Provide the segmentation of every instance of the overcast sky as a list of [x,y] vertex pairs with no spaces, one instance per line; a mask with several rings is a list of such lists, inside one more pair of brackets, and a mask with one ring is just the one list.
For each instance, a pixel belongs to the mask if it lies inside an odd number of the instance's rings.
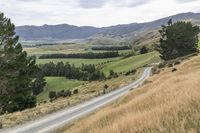
[[0,0],[0,12],[4,12],[6,16],[12,19],[12,20],[17,26],[22,25],[32,25],[55,24],[59,24],[64,23],[81,26],[95,26],[99,27],[120,24],[124,24],[136,22],[145,22],[172,15],[179,13],[186,12],[200,12],[200,0]]

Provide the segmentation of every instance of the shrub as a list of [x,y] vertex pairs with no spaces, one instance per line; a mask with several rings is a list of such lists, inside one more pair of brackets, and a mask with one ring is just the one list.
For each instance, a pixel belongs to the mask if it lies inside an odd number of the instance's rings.
[[56,98],[56,96],[57,96],[55,91],[51,91],[50,90],[49,95],[50,100],[52,100]]
[[173,68],[172,71],[173,72],[177,71],[177,69],[175,68]]
[[173,65],[174,64],[170,63],[169,62],[168,67],[173,67]]
[[177,60],[174,62],[174,65],[177,65],[181,63],[181,61]]
[[69,96],[69,98],[72,94],[73,93],[69,90],[66,90],[64,94],[66,95],[64,95],[65,97]]
[[60,90],[62,91],[57,92],[57,96],[55,97],[64,97],[64,90]]
[[74,89],[76,90],[73,90],[73,94],[78,94],[79,90],[78,92],[78,89]]
[[106,83],[104,86],[104,89],[107,89],[109,87]]
[[128,71],[124,74],[127,76],[131,74],[135,74],[137,70],[136,69],[132,69],[134,70]]
[[163,63],[159,63],[158,67],[160,68],[164,68],[166,66],[166,62],[161,62]]
[[140,51],[140,54],[144,54],[148,53],[148,48],[147,50],[146,46],[143,46]]

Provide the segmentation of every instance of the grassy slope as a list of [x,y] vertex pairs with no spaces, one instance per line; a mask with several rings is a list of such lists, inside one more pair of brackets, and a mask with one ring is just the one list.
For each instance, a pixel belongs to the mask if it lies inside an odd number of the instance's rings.
[[167,68],[159,74],[154,76],[150,78],[148,83],[142,87],[132,91],[131,93],[124,97],[119,100],[111,106],[107,107],[100,111],[90,116],[85,119],[83,119],[70,126],[66,126],[63,132],[68,133],[87,133],[114,133],[119,132],[123,133],[142,132],[160,132],[164,133],[175,132],[179,133],[192,132],[196,133],[200,131],[200,86],[200,56],[198,56],[177,66],[178,71],[174,72],[171,72],[172,68]]
[[75,88],[75,87],[79,86],[84,83],[84,81],[72,80],[67,79],[64,77],[46,77],[46,80],[47,84],[45,88],[44,87],[44,91],[37,96],[38,101],[48,100],[48,95],[50,91],[59,91],[69,89]]
[[110,63],[103,68],[102,71],[107,75],[108,75],[110,70],[114,70],[116,72],[122,72],[127,71],[140,67],[145,66],[143,65],[148,64],[154,62],[158,62],[160,58],[159,57],[157,52],[153,52],[145,54],[142,55],[134,56],[124,59],[120,59],[114,62]]

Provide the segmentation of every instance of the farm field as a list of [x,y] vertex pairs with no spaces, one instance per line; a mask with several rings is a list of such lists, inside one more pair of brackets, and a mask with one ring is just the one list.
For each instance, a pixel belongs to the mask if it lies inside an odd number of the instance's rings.
[[144,54],[130,57],[128,58],[116,60],[115,62],[112,62],[106,65],[102,70],[106,75],[108,75],[110,70],[113,70],[115,72],[126,72],[130,70],[138,68],[144,66],[144,65],[152,63],[157,62],[160,60],[158,52],[152,52],[150,53]]
[[[147,64],[155,62],[157,62],[160,60],[159,55],[157,52],[151,52],[146,54],[133,56],[127,58],[119,57],[114,58],[96,59],[77,59],[73,58],[55,59],[38,59],[37,57],[36,63],[39,64],[43,64],[51,62],[56,63],[61,62],[65,62],[63,63],[70,62],[68,63],[73,64],[78,67],[79,67],[83,64],[95,64],[95,65],[104,63],[101,66],[101,71],[105,73],[107,77],[109,75],[109,71],[112,70],[117,73],[130,71],[131,70],[140,68]],[[46,77],[47,86],[43,89],[45,90],[37,96],[38,101],[47,101],[49,100],[48,95],[50,91],[54,91],[58,92],[59,91],[68,89],[72,89],[81,85],[87,82],[76,80],[71,80],[67,79],[64,77]],[[54,45],[50,46],[45,46],[26,48],[26,49],[29,55],[34,55],[38,56],[42,54],[63,53],[76,53],[88,51],[91,51],[91,46],[85,45],[82,46],[78,45]],[[131,50],[121,50],[120,53],[123,53],[132,52]],[[106,52],[104,51],[95,51],[95,50],[91,52]]]
[[77,45],[79,44],[75,45],[74,44],[68,45],[59,44],[57,45],[49,45],[45,46],[29,47],[25,47],[24,50],[27,51],[28,54],[30,55],[34,55],[38,56],[44,54],[55,54],[60,53],[64,54],[75,53],[80,53],[85,51],[86,46],[85,45],[81,46],[83,45]]
[[64,77],[47,77],[45,78],[47,83],[47,84],[44,89],[44,91],[37,96],[37,100],[40,101],[48,100],[48,95],[50,91],[59,91],[63,90],[72,89],[81,85],[86,82],[82,81],[76,80],[70,80]]

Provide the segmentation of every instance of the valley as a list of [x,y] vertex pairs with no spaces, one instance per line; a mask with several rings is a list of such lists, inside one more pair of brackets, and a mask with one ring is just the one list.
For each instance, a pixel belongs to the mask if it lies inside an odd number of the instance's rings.
[[199,95],[199,78],[200,58],[199,54],[200,48],[200,27],[200,13],[187,12],[174,15],[147,22],[124,24],[103,27],[87,26],[78,26],[67,24],[63,24],[51,25],[45,24],[41,26],[32,25],[16,26],[0,12],[0,132],[24,133],[28,132],[32,133],[39,132],[44,133],[48,132],[71,133],[111,133],[120,132],[124,133],[141,132],[199,132],[200,109],[198,103],[200,102]]

